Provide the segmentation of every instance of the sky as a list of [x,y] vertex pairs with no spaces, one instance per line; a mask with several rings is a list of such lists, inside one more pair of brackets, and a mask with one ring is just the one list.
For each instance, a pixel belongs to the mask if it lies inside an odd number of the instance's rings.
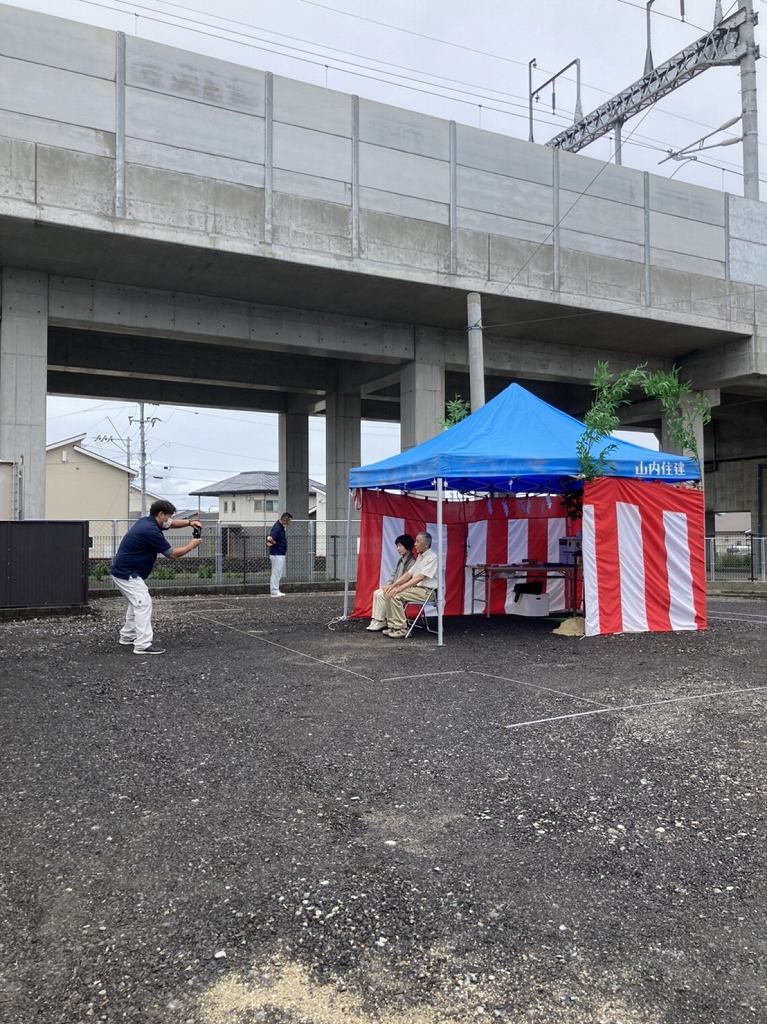
[[[584,115],[643,76],[647,43],[647,7],[642,0],[460,0],[281,0],[277,3],[265,0],[15,0],[14,6],[94,24],[316,84],[520,138],[529,138],[529,93],[576,58],[581,60],[582,108]],[[742,194],[741,146],[697,150],[697,160],[668,160],[668,153],[739,137],[739,123],[719,133],[717,129],[740,113],[739,68],[713,68],[624,125],[623,164],[710,188]],[[277,452],[277,428],[275,415],[145,406],[145,416],[157,419],[147,430],[147,485],[181,506],[189,491],[246,470],[277,468],[275,459],[261,453]],[[138,405],[49,398],[48,443],[86,432],[86,446],[120,462],[128,436],[134,453],[138,450]],[[704,35],[713,25],[716,0],[653,0],[650,19],[652,56],[656,66]],[[574,67],[557,81],[554,110],[549,86],[534,105],[533,136],[541,144],[572,123],[576,101]],[[399,428],[380,423],[363,425],[363,465],[399,451]],[[310,475],[324,481],[324,427],[321,420],[310,421]],[[608,136],[583,151],[586,156],[607,161],[613,159],[613,138]],[[767,144],[767,93],[761,88],[760,134]],[[760,180],[767,180],[767,148],[760,144]],[[767,0],[753,0],[756,11],[767,22]],[[765,84],[766,62],[757,62],[758,86]],[[736,0],[721,0],[725,17],[738,7]],[[123,440],[95,442],[97,436]]]

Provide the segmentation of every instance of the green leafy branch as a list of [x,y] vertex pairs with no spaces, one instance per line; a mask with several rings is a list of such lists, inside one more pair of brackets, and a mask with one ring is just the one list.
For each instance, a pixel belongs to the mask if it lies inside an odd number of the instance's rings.
[[597,455],[593,454],[594,446],[621,426],[617,411],[620,406],[630,404],[629,394],[632,388],[642,385],[647,376],[643,364],[631,370],[624,370],[614,380],[606,362],[598,362],[591,384],[596,394],[584,418],[585,429],[575,446],[583,478],[589,481],[603,475],[609,466],[609,456],[618,446],[614,443],[608,444]]
[[591,384],[596,394],[584,418],[585,429],[575,446],[582,477],[587,481],[603,475],[609,466],[609,455],[618,446],[614,443],[606,445],[597,455],[593,454],[594,446],[621,427],[617,412],[620,406],[630,404],[629,392],[633,389],[641,389],[645,396],[658,401],[665,415],[668,434],[680,451],[688,453],[700,463],[695,426],[697,420],[707,423],[712,419],[710,406],[704,395],[693,395],[691,384],[680,382],[679,368],[675,366],[668,372],[660,370],[648,375],[644,364],[622,372],[614,379],[606,362],[598,362]]
[[712,417],[710,405],[707,399],[701,394],[692,395],[692,385],[679,381],[679,367],[674,366],[668,374],[660,371],[647,377],[643,385],[643,390],[648,397],[656,399],[660,404],[666,417],[667,430],[673,440],[683,453],[687,452],[700,463],[695,426],[696,421],[700,420],[704,424],[710,423]]
[[464,419],[470,414],[470,404],[457,394],[453,398],[446,402],[446,418],[438,418],[437,422],[440,427],[445,430]]

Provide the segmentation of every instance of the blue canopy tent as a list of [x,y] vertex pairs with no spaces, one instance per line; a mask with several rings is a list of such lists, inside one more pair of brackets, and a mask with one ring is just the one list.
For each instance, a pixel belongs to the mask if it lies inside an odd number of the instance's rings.
[[[487,404],[447,430],[413,448],[382,461],[349,471],[351,518],[351,489],[377,489],[436,491],[438,504],[438,553],[441,565],[441,508],[444,491],[548,494],[561,492],[567,481],[577,480],[582,472],[577,456],[577,444],[584,431],[583,423],[541,400],[517,384],[512,384]],[[606,438],[591,451],[595,458],[611,444],[615,447],[608,454],[605,475],[676,483],[700,480],[700,469],[696,459],[652,450],[615,438]],[[440,612],[437,643],[442,644],[442,617]],[[348,611],[348,578],[344,614]]]
[[[576,452],[577,443],[584,431],[583,423],[548,404],[516,384],[512,384],[484,406],[448,430],[409,450],[376,463],[350,470],[350,488],[385,488],[403,490],[435,490],[440,478],[449,490],[551,493],[560,491],[564,480],[578,478],[581,471]],[[592,453],[595,457],[610,444],[616,447],[609,454],[606,475],[678,482],[699,480],[700,472],[696,459],[655,451],[613,437],[596,446]]]

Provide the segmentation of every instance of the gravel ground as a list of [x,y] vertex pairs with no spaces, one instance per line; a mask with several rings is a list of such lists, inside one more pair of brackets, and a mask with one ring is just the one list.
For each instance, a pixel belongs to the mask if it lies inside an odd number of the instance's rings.
[[339,622],[340,596],[315,596],[158,598],[155,638],[169,650],[162,658],[138,658],[116,643],[122,602],[100,599],[89,616],[0,623],[2,718],[0,740],[0,1021],[7,1024],[125,1021],[147,1024],[458,1024],[501,1021],[589,1024],[767,1022],[765,834],[767,683],[764,670],[767,605],[741,600],[710,601],[711,626],[705,633],[582,639],[554,635],[549,619],[447,620],[444,648],[428,634],[397,642],[365,631],[365,622]]

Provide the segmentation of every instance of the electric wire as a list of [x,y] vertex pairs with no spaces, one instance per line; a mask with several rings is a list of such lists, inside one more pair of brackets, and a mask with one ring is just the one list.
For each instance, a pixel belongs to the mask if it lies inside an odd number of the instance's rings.
[[[445,96],[444,91],[436,92],[432,89],[423,88],[422,80],[408,75],[399,75],[397,71],[382,73],[400,77],[406,84],[391,81],[370,73],[369,65],[371,60],[380,65],[385,66],[389,63],[375,58],[363,58],[357,54],[352,55],[368,61],[368,65],[361,65],[343,56],[340,61],[355,70],[347,71],[342,68],[333,69],[355,76],[439,98],[492,112],[525,120],[526,114],[493,106],[488,103],[477,103],[477,97],[487,99],[489,92],[495,92],[497,96],[506,96],[510,98],[499,100],[511,107],[522,107],[528,104],[523,97],[483,87],[472,86],[469,93],[450,84],[441,88],[448,88],[457,95],[450,97]],[[300,0],[300,1],[335,13],[343,17],[368,21],[380,27],[384,27],[433,42],[472,52],[511,64],[523,66],[523,62],[496,54],[440,39],[434,36],[371,19],[349,12],[341,11],[328,5],[316,3],[312,0]],[[141,14],[142,19],[164,25],[173,24],[165,19],[169,18],[188,21],[194,26],[191,30],[215,39],[225,38],[216,31],[217,27],[204,13],[197,10],[193,12],[200,15],[200,19],[188,17],[188,8],[176,3],[166,3],[162,6],[183,10],[185,14],[179,15],[168,13],[165,18],[150,14]],[[246,41],[241,45],[251,46],[264,45],[267,52],[278,53],[282,52],[269,48],[269,42],[251,31],[245,31],[252,27],[241,21],[215,15],[218,21],[240,27],[236,29],[224,29],[231,35],[243,37]],[[130,3],[126,0],[115,0],[116,3],[125,3],[126,9],[121,10],[100,0],[80,0],[85,4],[113,12],[126,14],[137,10],[154,11],[145,4]],[[293,45],[287,47],[301,53],[311,53],[312,60],[303,57],[295,58],[320,67],[328,67],[326,60],[311,51],[305,51]],[[738,173],[726,160],[720,163],[696,161],[701,165],[721,170],[727,173]],[[685,120],[705,128],[712,128],[712,125],[668,111],[658,110],[664,116]],[[679,17],[658,11],[657,15],[682,23]],[[685,24],[704,32],[708,30],[685,19]],[[561,125],[569,123],[564,117],[560,120],[552,122],[561,130]],[[623,5],[645,9],[627,0],[619,0]],[[593,86],[588,87],[606,95],[613,95],[609,91]],[[430,77],[446,82],[455,81],[427,73]],[[264,30],[270,35],[285,37],[285,33]],[[651,140],[667,151],[669,147],[659,140]],[[325,50],[340,52],[336,47],[325,47]],[[388,65],[395,68],[403,68],[403,65]],[[471,101],[461,96],[472,95]],[[183,28],[183,24],[173,26]],[[414,69],[404,68],[410,72]],[[566,80],[573,81],[565,75]],[[759,143],[760,147],[767,144]],[[465,86],[470,83],[460,83]],[[299,42],[308,42],[306,39]]]

